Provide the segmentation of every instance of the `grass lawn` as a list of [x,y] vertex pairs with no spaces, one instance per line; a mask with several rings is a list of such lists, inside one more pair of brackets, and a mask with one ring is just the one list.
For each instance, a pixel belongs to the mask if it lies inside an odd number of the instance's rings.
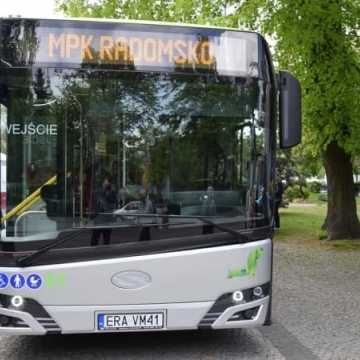
[[[280,209],[281,228],[275,232],[275,241],[280,241],[300,245],[321,247],[327,249],[360,250],[360,239],[354,240],[348,240],[328,241],[324,240],[325,234],[321,229],[326,213],[327,206],[325,202],[315,201],[311,197],[306,203],[300,204],[294,204],[285,209]],[[358,212],[360,217],[360,205],[358,201]]]
[[319,194],[317,193],[310,193],[309,198],[305,201],[308,203],[316,204],[321,205],[326,205],[326,201],[319,200]]

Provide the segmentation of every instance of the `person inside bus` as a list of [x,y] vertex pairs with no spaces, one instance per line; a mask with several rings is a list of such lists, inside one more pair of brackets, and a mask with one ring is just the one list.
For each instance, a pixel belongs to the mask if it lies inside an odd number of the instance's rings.
[[[93,230],[91,241],[91,246],[97,246],[102,234],[105,245],[109,245],[112,231],[110,225],[113,221],[113,212],[117,206],[117,199],[116,192],[111,182],[111,178],[109,176],[105,176],[102,184],[100,189],[95,192],[95,197],[94,201],[95,209],[95,216],[94,223],[97,228]],[[101,226],[105,226],[102,229]]]

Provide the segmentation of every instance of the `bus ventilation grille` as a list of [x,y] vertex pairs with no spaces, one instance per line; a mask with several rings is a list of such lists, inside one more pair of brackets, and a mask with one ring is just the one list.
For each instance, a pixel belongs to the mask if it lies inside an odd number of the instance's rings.
[[57,324],[51,317],[37,317],[36,319],[44,328],[47,332],[49,334],[54,333],[52,334],[58,333],[62,332],[61,331],[60,327]]
[[214,313],[210,312],[209,311],[203,318],[198,325],[199,329],[207,329],[211,328],[212,325],[217,319],[221,314],[221,312]]

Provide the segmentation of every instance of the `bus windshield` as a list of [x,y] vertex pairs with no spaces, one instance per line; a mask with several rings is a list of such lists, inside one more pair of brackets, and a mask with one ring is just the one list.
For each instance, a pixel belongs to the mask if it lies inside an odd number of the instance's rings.
[[[62,230],[76,227],[129,226],[149,224],[184,226],[196,222],[196,216],[212,217],[216,222],[242,223],[246,227],[265,225],[267,216],[265,155],[264,82],[250,78],[218,77],[214,75],[130,72],[88,71],[52,68],[3,71],[3,92],[6,96],[1,117],[2,181],[6,189],[6,204],[2,204],[3,241],[26,241],[55,238]],[[167,218],[162,215],[185,215],[187,219]]]
[[274,101],[270,75],[271,70],[258,36],[252,33],[214,29],[169,26],[65,21],[7,19],[0,21],[1,227],[1,244],[17,243],[16,248],[36,249],[70,231],[79,230],[85,234],[78,242],[79,247],[97,243],[101,237],[105,243],[174,238],[205,234],[226,229],[253,229],[269,225],[272,202],[271,187],[274,128],[271,123]]

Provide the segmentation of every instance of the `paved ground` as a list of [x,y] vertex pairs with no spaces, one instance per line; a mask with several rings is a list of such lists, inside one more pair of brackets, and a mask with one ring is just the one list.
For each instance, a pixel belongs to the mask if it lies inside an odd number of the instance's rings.
[[41,359],[200,359],[206,360],[215,359],[270,359],[281,360],[285,359],[296,360],[360,360],[360,252],[335,252],[290,245],[280,243],[275,246],[274,326],[255,330],[211,331],[165,333],[93,335],[30,337],[0,337],[0,359],[12,360]]
[[0,354],[0,359],[42,359],[84,359],[88,360],[97,359],[172,359],[182,360],[189,359],[213,360],[218,359],[252,359],[256,360],[269,359],[280,360],[284,359],[277,350],[262,337],[259,332],[247,331],[195,332],[178,332],[162,334],[143,334],[131,335],[127,334],[119,335],[114,334],[108,335],[81,335],[73,336],[36,338],[14,337],[2,339],[2,350]]
[[275,274],[274,317],[303,344],[317,354],[320,359],[328,360],[360,360],[360,252],[337,251],[282,244],[277,244],[275,251]]

